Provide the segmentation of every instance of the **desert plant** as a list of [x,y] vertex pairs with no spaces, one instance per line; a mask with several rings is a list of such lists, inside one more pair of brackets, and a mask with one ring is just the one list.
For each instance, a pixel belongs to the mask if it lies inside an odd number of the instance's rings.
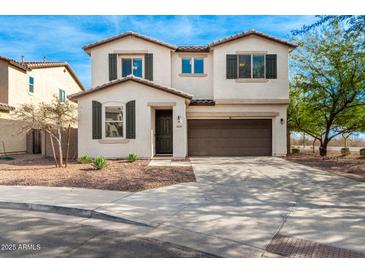
[[349,148],[347,147],[343,147],[345,148],[341,148],[341,155],[346,156],[351,154],[349,153],[351,153]]
[[79,157],[78,161],[82,164],[88,164],[93,162],[92,158],[86,154],[82,155],[81,157]]
[[360,156],[365,157],[365,148],[361,148],[363,149],[360,149]]
[[300,149],[298,148],[292,148],[292,154],[296,154],[300,153]]
[[104,157],[100,156],[97,156],[92,163],[93,166],[97,169],[102,169],[107,166],[107,161]]
[[128,157],[128,161],[131,162],[133,162],[137,160],[138,158],[137,154],[133,153],[129,153]]

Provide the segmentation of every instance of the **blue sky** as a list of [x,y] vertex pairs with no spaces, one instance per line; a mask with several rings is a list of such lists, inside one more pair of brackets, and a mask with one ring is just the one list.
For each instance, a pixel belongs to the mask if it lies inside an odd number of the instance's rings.
[[243,31],[254,29],[285,39],[289,37],[290,31],[300,27],[304,24],[309,24],[317,20],[313,16],[0,16],[0,55],[20,60],[21,56],[25,56],[26,61],[33,61],[42,60],[44,55],[48,61],[68,61],[86,87],[90,87],[90,62],[89,57],[81,48],[86,44],[127,31],[133,31],[159,39],[175,45],[205,45],[212,41]]

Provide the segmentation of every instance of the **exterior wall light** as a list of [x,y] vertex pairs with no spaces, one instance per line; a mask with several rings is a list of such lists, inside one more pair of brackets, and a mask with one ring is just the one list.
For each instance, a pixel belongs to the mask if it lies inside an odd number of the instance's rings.
[[177,118],[177,122],[178,124],[182,124],[182,119],[180,115],[178,115]]
[[281,125],[284,125],[284,119],[282,117],[280,120]]

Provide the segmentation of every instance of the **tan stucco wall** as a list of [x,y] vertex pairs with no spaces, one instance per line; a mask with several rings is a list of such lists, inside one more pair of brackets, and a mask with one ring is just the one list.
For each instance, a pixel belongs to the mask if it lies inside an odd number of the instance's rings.
[[[80,88],[65,67],[46,68],[40,69],[34,69],[26,73],[13,67],[9,67],[9,105],[16,107],[21,104],[28,103],[32,103],[36,104],[40,102],[47,102],[51,101],[54,94],[58,99],[59,93],[59,89],[62,89],[66,91],[66,96],[80,91]],[[29,93],[29,76],[34,77],[34,94]]]
[[[214,47],[213,62],[213,70],[214,74],[213,81],[214,99],[269,99],[273,98],[278,99],[286,99],[289,97],[288,92],[288,47],[271,41],[266,39],[253,36],[251,36]],[[226,54],[236,54],[239,52],[265,52],[269,54],[277,54],[277,79],[264,80],[264,82],[239,82],[235,79],[226,79]]]
[[[172,53],[172,87],[189,93],[194,95],[194,99],[213,99],[213,57],[212,53],[207,54],[179,53]],[[183,56],[193,57],[196,56],[204,56],[204,76],[195,76],[197,75],[185,76],[181,75],[182,65],[181,63]]]
[[[144,58],[144,53],[153,53],[153,81],[167,86],[171,86],[171,49],[134,37],[126,37],[97,47],[91,50],[92,72],[91,71],[92,79],[92,87],[94,87],[109,82],[109,78],[108,53],[124,53],[131,52],[135,53],[138,52]],[[118,77],[121,78],[120,60],[118,58]],[[144,72],[144,66],[143,68],[143,74]]]
[[[287,105],[217,105],[215,106],[191,106],[187,108],[187,117],[193,117],[193,119],[230,119],[230,115],[234,115],[233,119],[272,119],[272,148],[273,156],[285,156],[287,151],[286,142],[286,123]],[[221,114],[218,116],[211,115],[213,112]],[[284,124],[280,123],[283,118]],[[241,112],[243,116],[239,116]]]
[[0,61],[0,103],[3,103],[8,104],[8,63],[3,61]]
[[0,115],[0,154],[4,153],[3,152],[3,142],[4,142],[6,153],[22,152],[26,152],[26,132],[21,129],[25,124],[21,121],[15,121],[12,119],[6,119],[4,114],[2,119]]
[[[153,136],[154,132],[153,111],[155,109],[147,104],[172,103],[176,105],[171,104],[173,111],[173,156],[177,158],[185,157],[187,152],[186,130],[186,123],[185,114],[186,110],[184,98],[169,94],[163,91],[132,82],[127,83],[119,84],[83,97],[79,98],[78,105],[79,121],[78,125],[79,129],[78,141],[79,149],[79,156],[86,154],[93,157],[100,155],[109,158],[126,158],[129,153],[135,153],[142,158],[149,158],[153,156],[154,144]],[[119,139],[119,143],[105,143],[109,140],[113,142],[112,139],[103,137],[103,140],[92,140],[92,100],[96,100],[104,105],[112,103],[124,104],[132,100],[136,100],[136,139]],[[181,127],[177,127],[177,116],[179,115],[184,119]],[[103,136],[105,136],[104,129]]]
[[[80,88],[67,70],[63,67],[40,69],[35,69],[29,72],[25,72],[12,66],[7,66],[8,78],[8,88],[6,92],[8,95],[8,104],[16,108],[21,104],[30,103],[48,102],[53,99],[52,95],[59,96],[59,88],[66,90],[66,96],[80,91]],[[26,151],[26,133],[20,133],[22,122],[15,119],[13,113],[0,113],[0,147],[2,147],[2,141],[5,142],[7,152],[15,152]],[[28,91],[29,76],[33,76],[35,81],[34,94],[30,94]]]

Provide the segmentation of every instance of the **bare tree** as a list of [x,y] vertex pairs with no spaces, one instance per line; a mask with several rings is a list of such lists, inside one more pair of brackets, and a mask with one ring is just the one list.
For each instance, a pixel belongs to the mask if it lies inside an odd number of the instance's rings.
[[[49,103],[42,102],[37,105],[31,104],[23,104],[15,111],[16,117],[28,123],[21,129],[27,131],[31,129],[40,129],[45,131],[50,136],[53,153],[57,167],[63,166],[62,134],[62,133],[69,124],[73,124],[77,121],[76,110],[76,105],[68,101],[61,103],[55,95],[54,99]],[[54,144],[53,140],[55,140],[57,145],[59,158],[57,162]]]

